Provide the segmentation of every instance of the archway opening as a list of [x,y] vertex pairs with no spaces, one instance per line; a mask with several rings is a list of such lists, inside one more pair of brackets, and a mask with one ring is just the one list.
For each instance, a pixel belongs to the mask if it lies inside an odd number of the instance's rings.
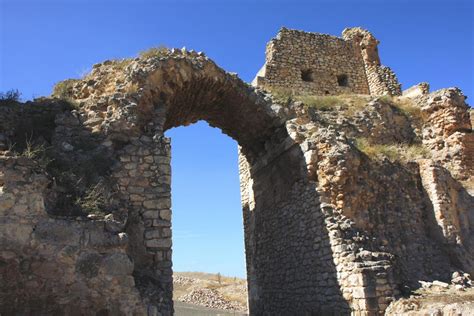
[[[246,276],[244,245],[244,234],[239,179],[237,142],[222,133],[220,129],[210,127],[204,120],[190,126],[173,128],[165,132],[166,136],[171,138],[171,159],[172,173],[171,192],[173,216],[172,226],[173,232],[173,267],[174,285],[173,296],[176,311],[188,307],[182,302],[196,304],[192,298],[215,292],[234,305],[247,309]],[[235,295],[228,294],[235,291]]]

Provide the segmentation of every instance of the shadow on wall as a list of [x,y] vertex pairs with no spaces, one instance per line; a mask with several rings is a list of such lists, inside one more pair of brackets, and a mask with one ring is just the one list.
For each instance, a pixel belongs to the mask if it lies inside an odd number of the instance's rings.
[[253,183],[251,191],[243,191],[243,205],[249,300],[249,307],[251,315],[280,314],[320,315],[329,313],[350,314],[350,308],[347,301],[343,298],[337,278],[337,272],[325,220],[316,189],[316,183],[307,178],[306,163],[300,146],[291,140],[283,152],[278,152],[263,164],[256,162],[245,171],[245,164],[241,164],[241,174],[247,173],[247,177],[241,177],[243,187]]

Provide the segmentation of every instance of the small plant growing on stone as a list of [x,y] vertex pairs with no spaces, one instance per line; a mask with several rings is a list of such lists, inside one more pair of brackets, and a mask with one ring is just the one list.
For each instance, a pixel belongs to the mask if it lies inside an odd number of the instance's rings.
[[132,83],[128,85],[127,85],[125,89],[125,92],[128,93],[134,93],[138,91],[139,87],[137,83]]
[[393,146],[384,144],[376,144],[372,143],[369,139],[365,138],[357,138],[354,143],[358,150],[362,152],[370,158],[373,159],[377,159],[385,157],[392,161],[397,160],[398,156],[396,149]]
[[21,94],[18,89],[12,89],[5,92],[0,92],[0,101],[12,101],[16,102],[20,101],[20,98]]
[[100,215],[105,215],[105,187],[103,183],[104,182],[100,182],[86,190],[83,196],[77,199],[75,204],[80,208],[82,212],[89,214]]
[[125,59],[121,59],[113,60],[113,67],[116,69],[120,69],[122,70],[132,62],[132,60],[127,58],[123,58]]
[[400,161],[404,162],[415,161],[419,159],[425,159],[431,157],[430,151],[421,144],[376,144],[372,143],[369,139],[365,138],[357,138],[354,143],[357,148],[371,159],[378,159],[386,157],[391,161]]
[[168,55],[170,51],[169,50],[169,49],[164,46],[160,46],[156,47],[153,47],[144,51],[140,52],[139,55],[142,58],[146,59],[154,57],[164,57]]
[[302,96],[298,96],[297,99],[305,104],[306,106],[314,108],[321,111],[329,111],[334,110],[336,106],[340,105],[344,105],[345,103],[340,97],[336,96],[320,96],[308,95],[304,95]]
[[9,143],[8,147],[8,151],[12,152],[15,156],[28,158],[37,162],[39,167],[43,169],[46,169],[48,165],[52,160],[48,153],[48,148],[43,144],[38,145],[33,143],[31,136],[30,138],[26,138],[25,144],[23,149],[18,150],[17,144]]
[[380,101],[387,103],[392,103],[393,101],[392,97],[389,95],[384,95],[382,96],[381,96],[377,99]]
[[44,154],[45,149],[43,145],[34,146],[32,143],[31,138],[26,140],[26,146],[21,155],[25,157],[30,159],[34,159]]
[[55,97],[66,100],[70,100],[72,96],[74,84],[75,84],[80,80],[76,79],[67,79],[69,80],[65,80],[58,83],[54,86],[52,96]]
[[408,117],[419,121],[423,120],[423,115],[420,107],[416,105],[413,101],[407,98],[394,98],[392,104],[400,110],[404,115]]

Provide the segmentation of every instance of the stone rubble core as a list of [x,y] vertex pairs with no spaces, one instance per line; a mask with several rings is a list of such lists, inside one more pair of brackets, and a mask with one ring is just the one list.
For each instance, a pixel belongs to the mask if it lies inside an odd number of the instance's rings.
[[[174,49],[162,50],[130,60],[108,61],[96,65],[84,79],[59,83],[52,97],[67,99],[45,98],[32,102],[0,104],[0,314],[115,315],[169,315],[173,313],[172,286],[171,141],[163,135],[167,129],[204,120],[238,142],[248,286],[248,308],[251,315],[302,315],[307,314],[382,315],[389,305],[407,290],[419,287],[419,281],[450,281],[453,272],[474,273],[474,203],[472,190],[474,145],[469,109],[461,92],[454,87],[430,93],[425,89],[407,94],[422,115],[419,123],[382,98],[369,97],[363,109],[347,117],[342,106],[331,112],[322,111],[294,101],[283,103],[264,90],[247,85],[235,75],[224,71],[202,53]],[[378,145],[397,143],[418,144],[430,152],[430,157],[407,161],[372,158],[360,151],[353,139],[364,137]],[[359,29],[348,29],[343,34],[361,46],[359,74],[368,70],[362,61],[377,65],[376,40]],[[31,150],[31,144],[47,144],[53,160],[41,160]],[[70,205],[99,211],[86,216],[78,210],[69,210]],[[15,153],[7,144],[25,144],[23,152]],[[89,191],[86,182],[105,187],[101,192]],[[358,93],[373,94],[370,82]],[[281,30],[280,41],[294,31]],[[341,39],[330,39],[342,45],[354,46]],[[75,175],[69,168],[79,168]]]
[[299,31],[282,28],[274,39],[267,44],[266,51],[266,60],[264,65],[257,74],[252,84],[272,91],[284,90],[296,94],[327,95],[350,94],[391,95],[401,95],[401,87],[395,74],[389,67],[381,65],[378,50],[379,41],[368,31],[357,27],[344,29],[342,38],[324,34]]

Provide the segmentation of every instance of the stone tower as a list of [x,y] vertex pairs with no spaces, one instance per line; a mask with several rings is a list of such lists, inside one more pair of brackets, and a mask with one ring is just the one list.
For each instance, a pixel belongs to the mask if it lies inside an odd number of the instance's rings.
[[280,89],[299,94],[328,95],[348,94],[395,95],[401,95],[401,88],[395,75],[391,69],[381,65],[377,46],[379,42],[370,32],[360,28],[350,28],[343,30],[343,38],[317,33],[312,33],[282,28],[274,39],[267,44],[266,53],[266,61],[253,81],[253,85],[271,90]]

